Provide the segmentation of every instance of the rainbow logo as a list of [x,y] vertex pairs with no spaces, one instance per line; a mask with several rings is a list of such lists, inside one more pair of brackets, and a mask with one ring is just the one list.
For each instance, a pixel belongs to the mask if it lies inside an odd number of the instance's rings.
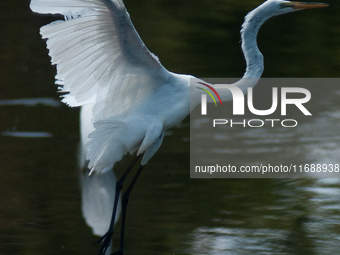
[[[202,82],[197,82],[200,84],[205,86],[211,90],[217,97],[218,98],[221,105],[222,107],[222,102],[220,97],[216,90],[211,86]],[[213,100],[215,104],[216,107],[217,105],[217,103],[214,97],[211,92],[206,89],[198,87],[197,88],[202,90],[208,94]]]

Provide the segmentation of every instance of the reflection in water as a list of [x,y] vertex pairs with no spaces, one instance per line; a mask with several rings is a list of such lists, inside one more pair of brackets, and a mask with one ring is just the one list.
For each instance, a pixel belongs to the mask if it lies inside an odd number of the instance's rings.
[[[315,179],[301,181],[293,180],[289,182],[289,186],[294,186],[296,191],[295,196],[291,194],[281,201],[278,200],[272,204],[267,204],[263,206],[252,206],[244,205],[244,209],[250,211],[242,212],[249,219],[244,219],[238,222],[243,217],[232,215],[235,213],[233,210],[224,212],[220,218],[213,219],[218,223],[211,226],[202,226],[195,229],[187,236],[191,243],[187,253],[194,255],[204,254],[229,255],[252,254],[273,254],[277,255],[300,254],[337,254],[340,247],[340,232],[339,228],[340,220],[340,188],[339,179]],[[276,190],[282,194],[287,191],[287,186],[283,189]],[[266,196],[273,196],[273,192],[268,192]],[[246,190],[243,197],[247,198]]]
[[193,236],[194,241],[193,242],[190,254],[212,254],[221,255],[226,254],[230,255],[251,254],[275,254],[287,254],[285,253],[280,253],[279,250],[284,250],[285,246],[283,244],[277,243],[277,240],[283,239],[287,236],[288,232],[283,230],[259,229],[255,230],[242,228],[199,228],[194,231]]
[[[114,200],[115,192],[115,187],[116,179],[114,174],[112,171],[108,171],[99,175],[93,174],[90,177],[87,172],[80,171],[81,197],[82,195],[82,210],[83,216],[88,226],[90,226],[94,235],[101,237],[107,232],[109,224],[111,219]],[[117,211],[116,222],[119,217],[121,206],[120,201]],[[110,254],[111,247],[107,250],[107,254]]]
[[[61,106],[60,102],[52,98],[23,98],[21,99],[0,100],[0,106],[16,106],[35,107],[39,105],[52,107],[57,108]],[[14,129],[16,128],[14,127],[11,128],[15,130],[11,130],[7,130],[2,132],[0,130],[0,134],[5,137],[29,138],[49,138],[53,136],[53,133],[49,132],[27,131],[19,131]]]
[[[250,219],[243,220],[238,223],[236,219],[243,218],[235,215],[233,210],[221,212],[222,216],[213,220],[220,223],[216,226],[201,226],[192,231],[190,235],[191,242],[189,254],[226,254],[230,255],[249,254],[337,254],[340,248],[340,178],[322,178],[320,179],[287,179],[277,180],[275,192],[280,198],[262,205],[249,206],[242,204],[250,212],[244,212]],[[282,162],[286,164],[299,160],[299,162],[321,164],[339,164],[340,142],[340,113],[336,106],[334,111],[320,112],[310,121],[303,123],[296,128],[281,132],[277,130],[257,129],[242,130],[234,133],[240,151],[235,152],[230,148],[225,149],[229,155],[235,154],[241,151],[247,155],[256,154],[258,159],[267,162]],[[255,199],[260,195],[270,197],[275,193],[271,190],[256,195],[250,194],[251,190],[242,190],[237,193],[240,200],[250,197]],[[224,136],[220,135],[217,139],[231,139],[228,135]],[[227,196],[226,200],[233,203]],[[233,220],[233,225],[228,221]],[[253,159],[252,163],[257,162]]]
[[5,131],[0,134],[3,136],[15,137],[22,138],[48,138],[53,136],[53,134],[48,132],[33,132],[15,131]]
[[27,98],[23,99],[18,99],[4,100],[0,100],[0,106],[15,106],[19,105],[26,106],[34,106],[41,105],[53,107],[59,107],[61,106],[61,102],[56,100],[52,98]]

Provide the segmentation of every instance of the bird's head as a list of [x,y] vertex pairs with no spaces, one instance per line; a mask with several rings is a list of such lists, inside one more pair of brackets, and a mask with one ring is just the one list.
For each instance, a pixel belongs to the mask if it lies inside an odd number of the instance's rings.
[[271,12],[273,16],[296,11],[307,9],[318,8],[326,7],[329,5],[324,3],[306,2],[300,2],[281,0],[268,0],[262,5],[265,5],[267,10]]
[[266,19],[275,16],[291,12],[308,9],[316,8],[320,8],[328,6],[328,4],[319,3],[311,2],[297,2],[281,0],[267,0],[262,4],[254,10],[252,11],[254,14],[258,12],[262,12],[260,13],[262,14],[257,16],[261,16]]
[[298,2],[282,0],[267,0],[262,4],[248,14],[245,18],[245,22],[242,27],[245,27],[247,23],[252,21],[257,24],[258,29],[265,21],[271,17],[283,14],[301,10],[314,8],[318,8],[327,7],[329,4],[310,2]]

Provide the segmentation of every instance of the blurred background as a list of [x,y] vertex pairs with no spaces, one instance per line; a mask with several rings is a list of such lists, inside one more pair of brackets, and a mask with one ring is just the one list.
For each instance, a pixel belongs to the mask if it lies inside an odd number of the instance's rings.
[[[198,180],[189,178],[189,152],[190,146],[189,117],[182,124],[168,131],[161,148],[145,169],[133,191],[128,209],[126,236],[126,254],[220,254],[337,254],[340,247],[340,179],[206,179]],[[33,14],[29,8],[29,1],[1,0],[0,5],[0,233],[0,253],[6,255],[17,254],[96,254],[99,247],[91,244],[98,239],[95,228],[87,217],[84,195],[84,178],[77,166],[77,149],[79,140],[78,121],[78,110],[60,104],[54,83],[55,67],[51,66],[45,45],[39,34],[40,27],[60,17]],[[170,71],[191,74],[198,77],[242,77],[246,64],[240,48],[240,27],[246,14],[264,1],[258,0],[137,0],[124,0],[137,30],[149,49],[159,57],[163,65]],[[273,18],[262,27],[258,39],[259,47],[265,58],[264,77],[288,77],[329,78],[340,77],[340,2],[332,0],[324,0],[331,5],[327,8],[303,11]],[[246,131],[234,131],[226,139],[226,156],[239,161],[281,163],[298,158],[305,163],[340,163],[339,156],[340,86],[327,86],[312,89],[313,118],[288,133],[276,130]],[[105,191],[110,189],[107,183],[99,183]],[[113,246],[119,246],[116,234]]]

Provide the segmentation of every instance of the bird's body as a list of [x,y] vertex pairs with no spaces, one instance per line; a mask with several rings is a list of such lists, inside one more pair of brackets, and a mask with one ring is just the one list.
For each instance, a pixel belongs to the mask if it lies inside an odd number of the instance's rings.
[[88,153],[93,153],[92,163],[97,172],[111,170],[114,164],[122,158],[124,154],[128,153],[132,154],[137,151],[137,155],[145,153],[141,164],[145,164],[154,154],[158,149],[161,144],[164,135],[164,131],[174,126],[183,120],[190,113],[190,82],[191,76],[185,75],[172,74],[169,84],[164,84],[151,93],[147,95],[127,113],[118,114],[97,122],[93,125],[91,117],[94,105],[90,104],[83,106],[81,112],[81,128],[83,148],[89,148]]
[[[122,0],[31,0],[30,8],[35,12],[42,13],[61,14],[65,16],[65,20],[56,21],[41,28],[42,37],[47,39],[47,46],[52,63],[57,66],[56,84],[58,84],[61,92],[65,92],[63,102],[72,107],[82,106],[81,117],[81,126],[83,154],[82,161],[89,160],[88,168],[97,173],[110,170],[126,153],[137,153],[137,158],[117,183],[115,204],[111,223],[108,233],[103,238],[103,245],[100,254],[105,253],[111,238],[116,214],[118,199],[123,181],[138,158],[142,155],[141,166],[126,193],[125,208],[123,204],[123,220],[124,222],[127,198],[142,168],[160,147],[166,130],[181,122],[190,112],[190,107],[199,103],[195,96],[190,98],[191,93],[201,94],[201,90],[190,90],[190,83],[200,88],[205,82],[190,75],[174,74],[163,67],[157,57],[148,50],[137,33]],[[242,79],[234,84],[246,93],[247,88],[255,86],[263,71],[263,57],[257,46],[256,38],[261,25],[270,17],[302,9],[323,7],[328,5],[316,3],[303,3],[280,0],[268,0],[247,15],[241,31],[242,46],[247,66],[246,71]],[[229,101],[233,97],[228,89],[218,91],[222,101]],[[117,254],[122,254],[122,242],[121,249]]]

